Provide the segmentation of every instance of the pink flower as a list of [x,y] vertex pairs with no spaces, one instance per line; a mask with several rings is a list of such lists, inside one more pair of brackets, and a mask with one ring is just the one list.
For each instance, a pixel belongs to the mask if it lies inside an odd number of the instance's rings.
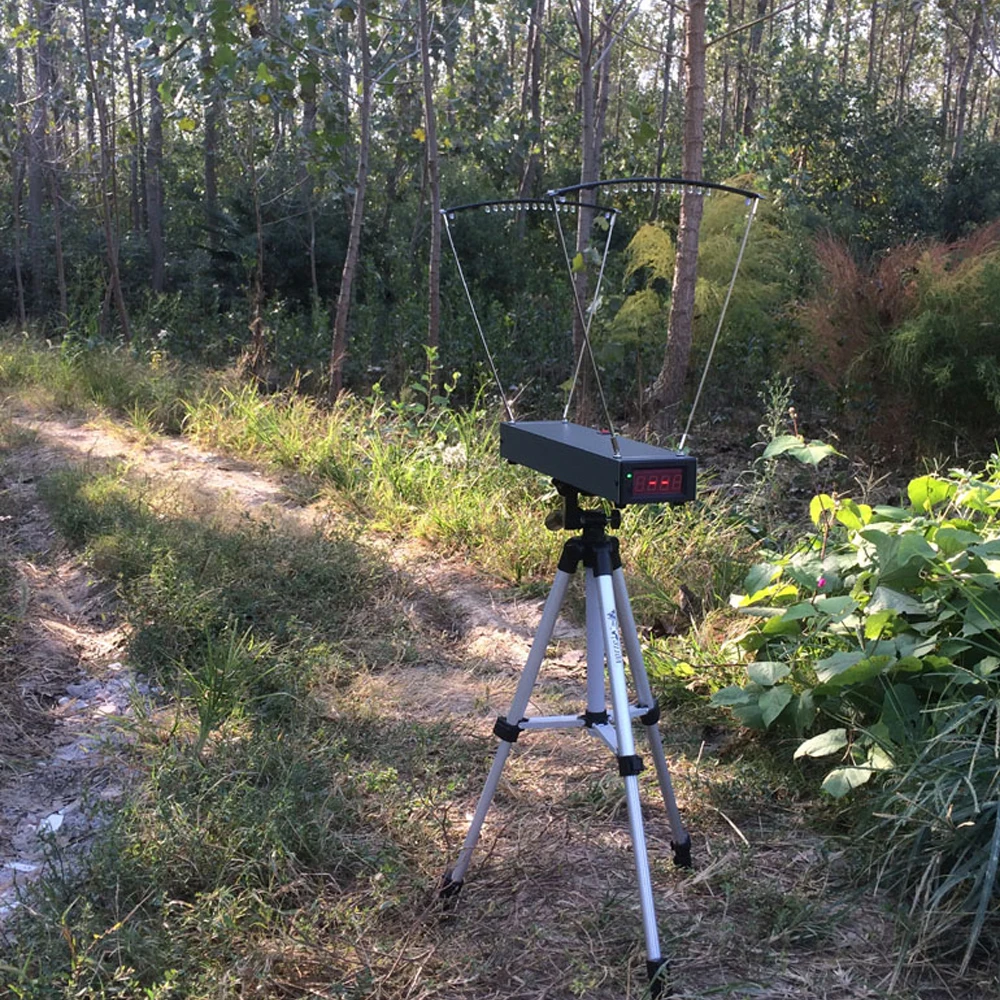
[[817,589],[821,589],[825,586],[827,582],[824,576],[820,576],[816,581]]

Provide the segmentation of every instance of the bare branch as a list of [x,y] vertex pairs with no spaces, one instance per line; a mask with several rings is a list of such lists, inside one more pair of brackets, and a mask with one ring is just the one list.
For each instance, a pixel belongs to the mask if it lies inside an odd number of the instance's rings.
[[723,41],[756,25],[775,18],[779,15],[789,10],[798,6],[801,0],[790,0],[792,1],[779,8],[770,12],[763,16],[733,28],[714,38],[706,42],[706,47],[709,47],[719,42]]

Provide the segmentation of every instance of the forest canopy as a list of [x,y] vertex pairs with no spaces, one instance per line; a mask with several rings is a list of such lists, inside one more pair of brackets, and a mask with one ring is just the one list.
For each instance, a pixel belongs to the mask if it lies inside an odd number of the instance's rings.
[[[821,304],[830,294],[829,247],[836,245],[877,292],[882,259],[918,244],[937,257],[1000,215],[1000,3],[895,3],[888,0],[692,0],[689,4],[546,0],[501,3],[446,0],[338,0],[318,4],[85,0],[8,0],[0,16],[0,270],[0,320],[83,344],[114,343],[241,367],[265,383],[366,391],[375,381],[395,392],[426,367],[427,350],[474,377],[484,362],[455,270],[441,253],[440,206],[482,199],[543,197],[550,188],[599,177],[690,174],[692,51],[703,55],[702,176],[714,180],[747,177],[767,198],[768,211],[746,281],[738,286],[720,360],[737,376],[729,391],[750,392],[770,373],[843,339],[858,347],[847,369],[879,372],[903,393],[942,395],[953,372],[970,368],[988,402],[966,421],[980,430],[996,416],[996,338],[959,342],[933,333],[942,324],[974,327],[990,310],[984,282],[966,281],[961,295],[940,306],[924,271],[902,275],[909,301],[920,306],[901,330],[889,322],[841,330]],[[507,377],[533,407],[559,393],[573,350],[571,299],[550,230],[531,216],[512,232],[482,223],[457,237],[488,334],[511,359]],[[619,234],[595,338],[625,417],[637,420],[664,351],[674,272],[665,264],[655,280],[638,269],[634,239],[649,241],[651,224],[671,247],[678,237],[678,205],[654,194],[634,201]],[[720,263],[732,258],[736,226],[705,234],[693,315],[693,360],[712,330]],[[825,379],[828,390],[843,400],[846,386]],[[577,248],[590,237],[581,221]]]

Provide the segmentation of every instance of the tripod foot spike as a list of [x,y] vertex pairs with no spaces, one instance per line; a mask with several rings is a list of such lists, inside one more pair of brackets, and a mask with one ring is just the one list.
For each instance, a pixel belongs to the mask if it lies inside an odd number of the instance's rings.
[[647,960],[647,970],[650,986],[650,997],[654,1000],[664,996],[667,985],[667,977],[669,970],[669,961],[664,958]]
[[437,894],[437,898],[446,904],[446,909],[450,909],[454,904],[464,883],[461,879],[457,880],[453,879],[453,872],[450,868],[443,876]]
[[690,869],[693,867],[691,848],[692,848],[690,835],[686,835],[685,839],[680,842],[672,842],[673,859],[675,867]]

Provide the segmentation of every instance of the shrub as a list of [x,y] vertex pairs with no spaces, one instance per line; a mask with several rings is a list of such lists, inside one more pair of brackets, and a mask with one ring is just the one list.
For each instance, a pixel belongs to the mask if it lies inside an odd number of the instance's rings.
[[794,361],[836,392],[848,428],[884,444],[913,443],[914,436],[929,445],[948,434],[978,435],[995,424],[1000,408],[1000,352],[993,331],[1000,299],[1000,223],[995,223],[960,241],[948,244],[937,241],[903,244],[868,264],[859,262],[842,242],[826,236],[815,243],[816,257],[822,276],[814,296],[798,313],[806,335]]

